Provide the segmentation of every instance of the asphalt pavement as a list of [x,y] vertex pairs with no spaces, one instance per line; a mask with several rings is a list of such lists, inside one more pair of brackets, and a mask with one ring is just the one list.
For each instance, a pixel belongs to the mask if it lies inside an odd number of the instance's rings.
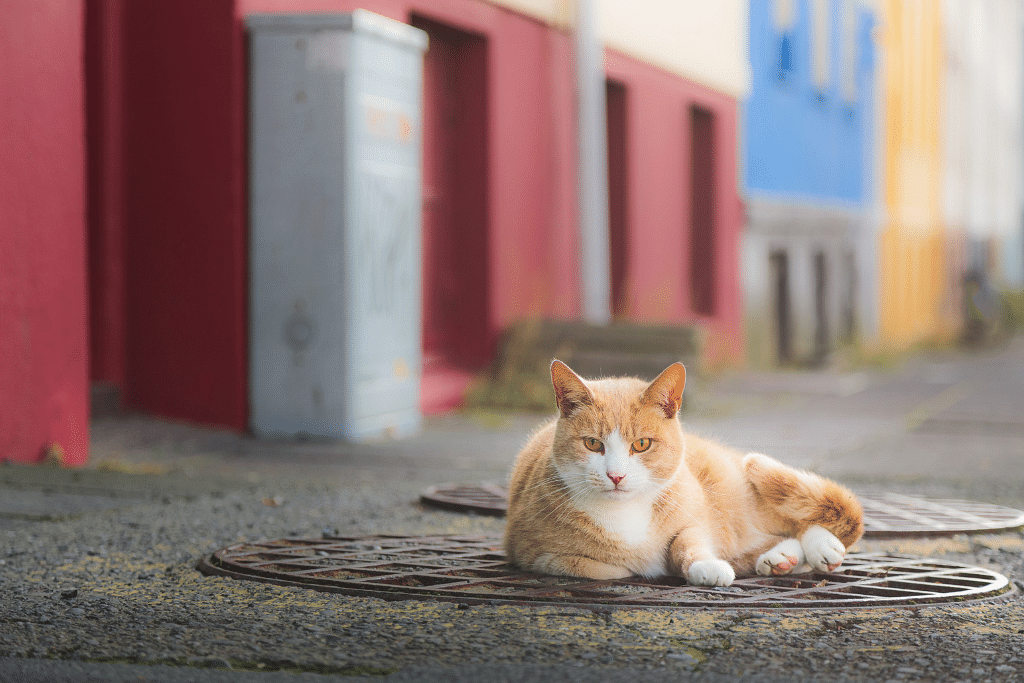
[[[1019,530],[987,535],[861,542],[859,550],[897,552],[977,565],[1006,574],[1014,588],[1001,602],[852,610],[607,610],[501,605],[464,606],[430,601],[389,602],[199,575],[196,561],[233,542],[328,533],[501,534],[502,519],[434,510],[417,503],[422,488],[444,482],[502,481],[523,440],[548,416],[477,411],[429,418],[419,436],[403,441],[355,445],[320,441],[263,441],[225,431],[137,416],[93,421],[91,463],[78,471],[6,464],[0,474],[0,681],[244,681],[353,680],[429,681],[898,680],[1015,681],[1024,675],[1024,536]],[[834,477],[860,491],[886,491],[981,501],[1024,509],[1024,338],[994,350],[922,352],[879,367],[811,371],[737,372],[712,378],[696,387],[683,420],[688,429]]]

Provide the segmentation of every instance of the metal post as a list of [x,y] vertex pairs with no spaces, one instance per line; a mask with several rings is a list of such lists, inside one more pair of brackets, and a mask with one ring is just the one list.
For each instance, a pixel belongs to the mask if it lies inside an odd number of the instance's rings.
[[601,42],[597,34],[597,18],[594,0],[577,0],[575,33],[578,123],[578,212],[580,244],[580,269],[584,320],[594,324],[607,324],[611,319],[607,156],[606,101]]

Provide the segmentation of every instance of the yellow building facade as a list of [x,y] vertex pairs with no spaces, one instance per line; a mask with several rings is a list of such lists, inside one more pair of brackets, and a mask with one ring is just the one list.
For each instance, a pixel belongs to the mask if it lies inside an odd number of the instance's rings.
[[943,213],[943,169],[944,53],[942,39],[942,5],[940,0],[885,0],[878,39],[883,52],[882,89],[882,194],[884,217],[878,237],[878,342],[883,348],[900,350],[921,342],[952,339],[959,325],[958,295],[952,284],[954,277],[949,259],[955,250],[947,235]]

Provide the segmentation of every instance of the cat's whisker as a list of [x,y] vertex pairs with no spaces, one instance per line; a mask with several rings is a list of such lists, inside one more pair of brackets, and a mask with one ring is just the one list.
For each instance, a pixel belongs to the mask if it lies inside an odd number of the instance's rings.
[[536,518],[550,509],[559,507],[565,504],[568,498],[566,493],[563,490],[548,496],[543,507],[539,508],[535,506],[530,509],[532,515]]
[[557,470],[549,476],[540,479],[529,487],[522,489],[525,492],[547,485],[549,483],[563,481],[564,475]]
[[541,488],[546,487],[550,484],[560,482],[562,480],[556,475],[540,480],[531,486],[520,489],[520,495],[534,491]]
[[562,521],[573,508],[573,502],[576,495],[572,486],[564,486],[551,496],[550,499],[544,507],[535,510],[531,516],[535,519],[541,518],[544,522],[557,514],[556,521]]

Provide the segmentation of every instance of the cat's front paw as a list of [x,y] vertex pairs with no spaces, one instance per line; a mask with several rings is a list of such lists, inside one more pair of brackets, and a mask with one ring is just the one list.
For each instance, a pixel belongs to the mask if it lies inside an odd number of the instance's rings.
[[805,531],[800,540],[807,563],[814,569],[821,572],[832,571],[840,566],[845,555],[846,548],[838,538],[823,527],[815,525]]
[[735,578],[735,573],[732,567],[724,560],[715,560],[702,560],[693,562],[687,570],[687,581],[690,585],[703,586],[730,586]]
[[804,563],[804,552],[799,540],[793,538],[782,541],[759,557],[756,564],[756,573],[762,576],[785,575],[793,572]]

